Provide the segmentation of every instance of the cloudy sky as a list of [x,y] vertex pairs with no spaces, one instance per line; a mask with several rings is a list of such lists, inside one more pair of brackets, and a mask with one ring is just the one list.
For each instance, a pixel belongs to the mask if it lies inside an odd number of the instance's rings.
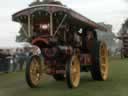
[[[113,26],[113,32],[118,32],[119,28],[120,30],[121,25],[128,16],[128,0],[59,0],[61,1],[66,5],[71,8],[82,14],[87,17],[97,22],[103,22],[114,25]],[[33,1],[34,0],[1,0],[0,7],[0,44],[9,44],[5,42],[14,42],[15,38],[16,35],[19,29],[20,25],[17,23],[11,21],[11,15],[17,11],[27,7],[29,3]],[[8,43],[10,44],[12,43]]]

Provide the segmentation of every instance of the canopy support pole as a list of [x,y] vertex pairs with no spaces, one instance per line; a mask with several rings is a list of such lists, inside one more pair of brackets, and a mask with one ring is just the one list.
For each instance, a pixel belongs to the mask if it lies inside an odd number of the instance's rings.
[[50,13],[50,36],[53,36],[53,13]]
[[30,39],[31,35],[31,18],[29,14],[28,16],[28,36]]
[[66,19],[67,15],[63,15],[65,16],[62,18],[62,20],[59,25],[54,34],[54,37],[56,35],[60,28],[63,24]]

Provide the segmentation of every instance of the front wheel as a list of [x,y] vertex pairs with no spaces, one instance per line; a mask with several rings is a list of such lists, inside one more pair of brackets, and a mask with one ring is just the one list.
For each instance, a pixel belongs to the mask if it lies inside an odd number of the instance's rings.
[[26,77],[26,81],[28,85],[32,88],[38,87],[39,84],[41,79],[42,71],[42,67],[41,60],[39,56],[32,56],[30,59],[30,60],[27,65],[26,68],[26,72],[25,73]]
[[80,80],[80,61],[78,56],[77,55],[73,55],[69,61],[67,62],[66,67],[66,78],[67,84],[69,88],[74,88],[78,87]]

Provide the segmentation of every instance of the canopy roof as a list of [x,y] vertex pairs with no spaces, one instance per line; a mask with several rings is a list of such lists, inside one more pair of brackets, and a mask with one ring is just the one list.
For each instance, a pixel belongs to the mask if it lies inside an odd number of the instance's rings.
[[21,18],[26,18],[34,13],[34,12],[38,11],[42,10],[40,11],[48,12],[49,14],[59,12],[63,12],[67,14],[67,15],[71,17],[71,19],[74,19],[78,21],[80,25],[81,24],[84,24],[89,26],[94,29],[98,29],[102,31],[105,31],[106,33],[107,29],[93,21],[87,18],[76,12],[71,9],[61,5],[51,4],[39,4],[41,5],[30,6],[30,7],[20,11],[14,14],[13,15],[12,17],[13,21],[20,22],[22,22]]

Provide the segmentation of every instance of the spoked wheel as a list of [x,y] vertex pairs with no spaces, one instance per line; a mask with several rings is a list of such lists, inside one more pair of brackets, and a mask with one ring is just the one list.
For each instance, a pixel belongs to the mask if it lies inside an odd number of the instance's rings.
[[66,65],[66,78],[67,84],[69,88],[74,88],[78,87],[80,80],[80,61],[78,56],[76,55],[75,55],[71,57],[71,61],[70,59]]
[[106,80],[108,77],[108,54],[107,47],[105,43],[102,43],[100,47],[100,67],[102,80]]
[[93,65],[92,63],[91,73],[94,80],[103,80],[103,81],[108,79],[108,53],[106,44],[102,42],[96,42],[94,48],[92,52],[92,57]]
[[32,88],[38,87],[39,84],[41,79],[42,71],[42,67],[41,60],[39,56],[32,56],[26,67],[26,74],[25,72],[27,84]]

